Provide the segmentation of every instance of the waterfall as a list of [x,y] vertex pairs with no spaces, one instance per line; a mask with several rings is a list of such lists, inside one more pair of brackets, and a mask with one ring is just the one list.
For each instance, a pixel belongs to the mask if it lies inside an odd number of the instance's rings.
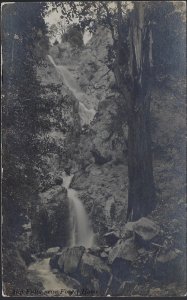
[[[71,237],[70,246],[79,246],[81,245],[87,248],[91,247],[93,244],[94,235],[89,223],[89,219],[83,204],[80,200],[77,192],[73,189],[69,188],[73,175],[69,176],[63,173],[63,185],[67,190],[68,197],[70,205],[71,216]],[[52,57],[48,54],[48,59],[62,77],[64,83],[69,89],[75,97],[79,102],[79,113],[81,120],[81,125],[88,124],[92,121],[96,112],[94,109],[89,109],[84,105],[82,101],[88,97],[85,93],[82,92],[80,86],[79,86],[69,70],[63,65],[57,65]]]
[[81,245],[87,248],[91,247],[93,244],[94,238],[94,234],[92,229],[90,225],[88,216],[84,207],[78,196],[78,192],[73,189],[69,188],[73,175],[69,176],[68,177],[65,173],[63,176],[63,186],[67,189],[67,193],[69,201],[70,201],[71,221],[71,238],[70,245],[71,247],[75,246],[79,246]]
[[79,101],[79,113],[81,120],[81,125],[90,124],[94,117],[96,112],[93,108],[89,109],[83,104],[82,100],[87,98],[88,100],[88,96],[84,93],[82,92],[80,87],[77,83],[76,81],[73,77],[71,73],[65,66],[61,65],[56,65],[53,58],[49,55],[48,54],[49,61],[50,61],[57,71],[62,77],[64,83],[69,89],[73,94],[75,98]]

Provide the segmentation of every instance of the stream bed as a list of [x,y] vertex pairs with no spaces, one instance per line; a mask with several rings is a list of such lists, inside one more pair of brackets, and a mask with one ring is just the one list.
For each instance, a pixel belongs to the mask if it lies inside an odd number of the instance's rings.
[[38,260],[30,265],[28,269],[29,273],[30,273],[30,277],[35,277],[35,280],[42,283],[43,287],[44,288],[38,292],[41,292],[41,297],[42,295],[49,296],[67,296],[68,291],[72,288],[69,287],[53,273],[51,269],[49,264],[50,258],[43,258],[45,259]]

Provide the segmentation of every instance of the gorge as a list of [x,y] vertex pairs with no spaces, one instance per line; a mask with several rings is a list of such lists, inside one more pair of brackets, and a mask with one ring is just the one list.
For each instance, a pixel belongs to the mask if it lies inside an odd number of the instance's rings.
[[[149,56],[153,62],[149,95],[149,100],[141,98],[149,112],[147,125],[151,135],[149,142],[153,162],[154,191],[156,195],[156,206],[147,213],[147,203],[151,204],[155,200],[150,197],[143,202],[142,183],[136,181],[145,168],[138,171],[138,167],[146,164],[144,144],[136,126],[131,138],[140,142],[133,145],[134,154],[139,152],[140,166],[129,150],[129,120],[134,112],[135,119],[141,121],[145,114],[138,114],[142,107],[134,103],[139,101],[137,85],[128,76],[128,67],[133,65],[132,53],[138,53],[140,61],[136,64],[140,67],[147,50],[142,54],[139,45],[135,45],[135,50],[129,53],[129,43],[118,43],[114,37],[120,37],[104,23],[98,24],[85,45],[83,41],[84,34],[77,24],[68,27],[61,40],[54,40],[56,33],[52,37],[55,26],[43,34],[37,30],[32,51],[40,60],[33,63],[33,73],[22,63],[22,59],[28,63],[33,60],[30,54],[30,25],[26,38],[27,57],[22,51],[25,32],[18,38],[22,23],[12,36],[6,31],[5,39],[10,39],[19,55],[19,59],[15,57],[15,64],[8,68],[14,76],[7,80],[7,101],[3,108],[4,128],[6,137],[4,144],[11,146],[5,149],[4,181],[3,185],[5,196],[3,222],[3,286],[4,294],[15,296],[17,290],[24,298],[32,290],[31,296],[128,296],[183,296],[186,290],[186,276],[185,213],[186,209],[185,196],[185,88],[185,76],[174,62],[173,55],[167,56],[173,49],[175,30],[168,29],[168,24],[163,23],[163,13],[167,15],[167,22],[174,27],[171,11],[178,17],[179,12],[171,9],[170,5],[163,1],[156,7],[148,1],[154,21],[149,24],[152,30],[146,37],[154,50]],[[135,197],[132,206],[137,202],[137,215],[142,208],[142,215],[135,220],[127,219],[129,188],[129,178],[131,174],[142,198]],[[126,85],[122,93],[114,67],[114,53],[116,56]],[[136,170],[137,178],[133,177],[133,171],[129,176],[129,157],[131,157]],[[126,24],[126,14],[121,34],[125,36],[127,27],[135,24]],[[30,20],[31,25],[40,10],[36,9]],[[136,80],[138,75],[143,81],[140,70],[133,70]],[[109,9],[114,15],[114,27],[118,19],[108,2]],[[141,34],[137,26],[137,41],[141,41]],[[130,111],[126,107],[133,102],[134,108]],[[13,19],[23,13],[19,11],[17,15],[12,12]],[[181,38],[182,30],[177,35],[176,40]],[[119,53],[115,52],[121,47],[125,50]],[[107,4],[101,1],[96,4],[100,6]],[[37,28],[37,20],[31,31]],[[21,84],[18,90],[17,76]],[[146,136],[147,126],[142,128]],[[50,34],[54,41],[49,43]],[[5,54],[10,56],[9,47]],[[134,198],[134,189],[130,188]],[[44,42],[46,38],[48,47]],[[136,43],[136,38],[131,41]],[[56,3],[61,7],[62,3]]]

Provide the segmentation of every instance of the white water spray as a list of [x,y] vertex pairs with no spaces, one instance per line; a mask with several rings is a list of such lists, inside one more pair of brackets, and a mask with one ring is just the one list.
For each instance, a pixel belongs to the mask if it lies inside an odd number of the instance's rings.
[[65,174],[63,174],[63,185],[67,190],[68,198],[70,202],[71,214],[71,221],[72,225],[71,236],[71,247],[76,246],[81,246],[81,245],[87,248],[92,247],[94,240],[94,234],[92,229],[90,225],[88,216],[84,207],[78,196],[77,192],[73,189],[69,188],[73,175],[69,176]]
[[[43,288],[44,286],[44,291],[49,290],[53,291],[57,291],[59,292],[63,289],[69,290],[67,289],[69,289],[65,284],[63,281],[58,279],[55,274],[53,274],[50,268],[49,262],[50,258],[46,258],[40,261],[37,261],[29,266],[28,270],[32,272],[34,271],[36,276],[40,279],[42,280]],[[62,296],[68,296],[64,294],[66,293],[62,294],[60,295]],[[53,294],[49,296],[54,296]]]
[[89,109],[83,104],[82,100],[89,97],[84,93],[82,92],[80,87],[77,83],[75,79],[73,77],[71,73],[65,66],[61,65],[56,65],[53,58],[49,55],[48,56],[49,60],[55,68],[60,75],[61,75],[64,83],[69,89],[73,94],[75,98],[79,101],[79,113],[81,120],[81,125],[90,124],[94,117],[96,112],[93,108]]

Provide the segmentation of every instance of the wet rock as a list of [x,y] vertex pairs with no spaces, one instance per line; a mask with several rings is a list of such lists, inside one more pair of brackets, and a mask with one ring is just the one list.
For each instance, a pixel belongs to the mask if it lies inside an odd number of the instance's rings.
[[64,272],[68,274],[75,273],[77,269],[83,254],[85,250],[85,248],[81,246],[79,247],[70,248],[67,252],[65,256],[64,268]]
[[68,274],[60,273],[58,272],[56,276],[58,277],[56,278],[62,279],[63,283],[65,283],[66,286],[71,287],[70,290],[75,289],[80,289],[81,287],[81,283],[77,280],[75,278],[71,278],[73,277],[66,275]]
[[119,235],[114,231],[110,232],[109,232],[104,235],[105,240],[107,245],[110,246],[114,246],[119,239]]
[[137,259],[138,255],[137,249],[133,238],[130,238],[125,241],[123,240],[119,240],[115,246],[116,247],[113,247],[109,253],[109,255],[108,260],[111,265],[112,269],[112,273],[119,279],[123,281],[128,279],[130,275],[131,269],[131,264]]
[[89,272],[93,273],[95,271],[99,273],[104,272],[108,273],[110,272],[110,268],[105,264],[103,262],[100,258],[95,256],[88,253],[84,253],[84,255],[82,256],[80,268],[81,271],[85,276],[89,275]]
[[94,246],[96,247],[89,248],[87,251],[91,254],[98,256],[100,256],[100,253],[104,250],[100,247]]
[[52,255],[60,251],[60,247],[54,247],[47,249],[46,253]]
[[109,258],[109,263],[112,264],[117,258],[131,262],[136,260],[138,256],[138,253],[137,248],[134,242],[134,238],[130,238],[126,240],[119,240],[116,245],[115,247],[114,247],[110,250],[108,260]]
[[92,255],[88,253],[84,253],[81,260],[80,265],[80,273],[83,278],[88,278],[90,279],[94,277],[94,278],[98,279],[102,286],[101,288],[103,289],[108,282],[109,279],[111,274],[111,271],[109,267],[106,263],[104,263],[102,259],[96,256]]
[[63,254],[60,253],[56,254],[50,259],[49,264],[52,269],[59,269],[58,261],[60,257],[60,256]]
[[53,257],[54,253],[48,253],[45,251],[43,251],[36,254],[36,256],[37,258],[42,259]]
[[83,246],[78,246],[80,247],[76,247],[64,249],[64,250],[60,257],[59,256],[58,265],[60,270],[67,274],[77,273],[76,272],[77,270],[81,259],[85,249]]

